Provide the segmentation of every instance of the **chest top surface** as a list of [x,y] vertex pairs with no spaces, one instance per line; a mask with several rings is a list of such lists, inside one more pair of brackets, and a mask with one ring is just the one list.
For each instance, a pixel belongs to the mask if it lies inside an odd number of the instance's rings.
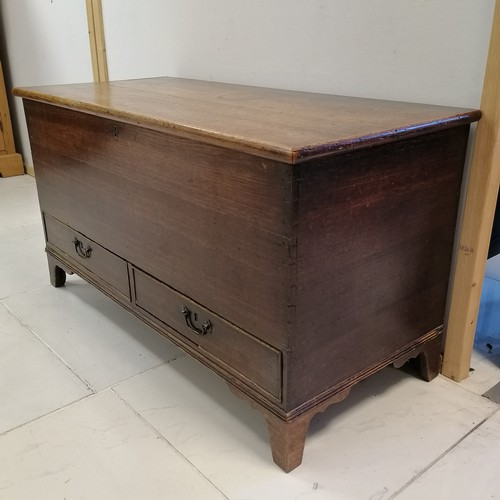
[[14,89],[14,95],[164,131],[170,133],[285,162],[291,164],[348,150],[353,150],[476,121],[480,118],[480,111],[448,107],[283,90],[167,77],[134,80],[50,86]]

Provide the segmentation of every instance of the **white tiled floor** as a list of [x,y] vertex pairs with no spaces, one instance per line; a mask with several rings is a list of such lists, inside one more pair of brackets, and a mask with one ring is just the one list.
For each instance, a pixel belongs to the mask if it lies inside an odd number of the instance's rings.
[[500,406],[480,395],[500,381],[500,282],[487,278],[479,323],[478,345],[473,360],[474,373],[463,384],[456,384],[441,376],[429,384],[395,369],[387,369],[356,386],[348,398],[312,420],[302,466],[287,475],[272,463],[263,417],[246,403],[234,397],[222,380],[186,356],[77,277],[71,276],[64,288],[54,289],[49,285],[34,180],[25,176],[0,180],[0,500],[62,500],[257,499],[379,500],[386,499],[500,499]]

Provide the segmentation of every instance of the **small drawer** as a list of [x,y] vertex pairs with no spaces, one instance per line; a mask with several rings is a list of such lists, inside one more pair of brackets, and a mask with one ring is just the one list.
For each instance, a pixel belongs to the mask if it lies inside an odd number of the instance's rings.
[[240,375],[243,380],[250,381],[264,391],[279,399],[281,394],[281,353],[206,309],[161,282],[139,270],[134,268],[135,296],[136,305],[162,322],[174,329],[197,346],[199,352],[208,354],[213,358],[224,364],[223,368]]
[[45,225],[47,241],[48,245],[54,247],[68,256],[79,266],[84,268],[105,282],[128,299],[130,301],[130,290],[127,265],[125,261],[75,230],[47,214],[44,214]]

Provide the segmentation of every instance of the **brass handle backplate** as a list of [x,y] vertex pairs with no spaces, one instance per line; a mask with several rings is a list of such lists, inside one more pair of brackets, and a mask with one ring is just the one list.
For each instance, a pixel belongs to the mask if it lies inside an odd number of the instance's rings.
[[181,310],[188,328],[196,334],[200,336],[204,336],[212,332],[213,325],[209,319],[199,327],[195,324],[196,318],[196,313],[193,314],[191,310],[184,305]]
[[85,249],[83,242],[79,240],[75,237],[73,241],[76,253],[83,259],[87,259],[91,257],[92,249],[89,244]]

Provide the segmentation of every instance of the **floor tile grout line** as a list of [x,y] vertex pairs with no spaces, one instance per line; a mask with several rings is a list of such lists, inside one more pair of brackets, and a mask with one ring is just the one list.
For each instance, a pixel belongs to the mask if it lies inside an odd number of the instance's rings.
[[89,398],[97,396],[100,393],[92,392],[91,393],[81,397],[50,411],[30,420],[25,422],[5,431],[0,432],[0,438],[14,431],[26,426],[34,423],[40,420],[53,415],[61,411],[66,409],[71,406],[79,403]]
[[[494,404],[498,405],[500,410],[500,403],[497,403],[497,402],[485,397],[484,394],[490,390],[492,388],[490,388],[483,392],[483,394],[480,394],[472,389],[467,387],[465,387],[459,382],[457,382],[451,379],[447,379],[450,381],[457,387],[469,393],[474,395],[479,396]],[[497,384],[495,384],[491,387],[493,387]],[[499,382],[497,383],[500,383],[500,379]]]
[[464,441],[472,434],[487,422],[495,415],[500,412],[500,408],[493,411],[490,415],[485,418],[471,429],[445,451],[432,461],[425,467],[400,488],[390,496],[387,500],[394,500],[409,487],[425,474]]
[[181,351],[180,355],[165,361],[165,359],[159,363],[149,367],[143,370],[112,384],[101,389],[95,392],[99,393],[106,390],[112,390],[116,387],[123,383],[130,381],[136,377],[143,375],[150,371],[160,367],[164,365],[167,365],[185,356]]
[[[485,391],[481,393],[480,393],[476,391],[472,388],[466,387],[461,383],[444,376],[444,375],[440,374],[440,378],[441,378],[447,382],[450,383],[456,388],[460,389],[468,394],[472,394],[473,395],[478,396],[491,403],[495,405],[498,405],[500,410],[500,404],[495,401],[493,401],[488,398],[484,397],[484,393],[491,389],[492,388],[490,388]],[[495,383],[493,386],[496,385]],[[499,382],[500,384],[500,379]]]
[[7,305],[0,300],[0,305],[4,307],[9,315],[10,315],[14,318],[34,336],[43,346],[69,369],[86,387],[90,392],[89,394],[77,399],[26,422],[0,433],[0,437],[22,427],[54,414],[70,406],[86,399],[97,395],[109,390],[116,394],[113,388],[122,383],[132,379],[137,376],[141,375],[164,364],[167,364],[176,360],[183,356],[182,353],[178,356],[167,361],[163,361],[157,365],[150,367],[139,373],[133,375],[116,383],[98,390],[95,389],[70,366],[48,345],[41,339],[27,323],[16,315]]
[[[22,291],[16,292],[11,295],[4,296],[0,297],[0,303],[2,303],[7,307],[8,307],[4,302],[4,301],[13,297],[19,296],[46,288],[47,288],[52,285],[46,284],[39,286]],[[11,313],[13,315],[18,319],[14,312],[12,310]]]
[[29,324],[25,322],[22,318],[19,318],[2,300],[0,302],[10,315],[13,317],[22,325],[50,352],[65,366],[84,384],[91,393],[95,394],[100,391],[95,391],[91,384],[79,375],[74,368],[73,368],[56,352],[31,328]]
[[141,421],[145,425],[150,429],[171,449],[184,461],[190,465],[193,469],[198,474],[202,477],[218,491],[226,500],[230,500],[230,498],[209,478],[204,474],[185,456],[164,436],[149,422],[132,406],[112,387],[111,390],[116,396],[119,400],[123,402]]
[[[118,386],[122,383],[134,378],[140,374],[135,374],[117,383],[87,395],[81,398],[39,417],[36,418],[4,433],[0,433],[1,436],[18,428],[58,412],[68,407],[90,398],[106,390],[110,390],[121,400],[149,427],[177,453],[186,461],[203,477],[219,491],[226,499],[227,497],[205,476],[165,438],[159,434],[157,430],[149,423],[115,391],[114,387]],[[492,414],[485,419],[468,432],[446,451],[431,463],[416,476],[390,497],[392,499],[401,494],[403,490],[410,486],[454,449],[457,446],[476,430],[489,420],[499,410],[495,410]],[[8,311],[39,340],[69,368],[79,379],[83,381],[60,356],[59,356],[23,321],[19,318],[4,304]],[[482,395],[455,382],[453,383],[469,393],[481,396]],[[160,363],[141,372],[141,374],[153,369],[164,364]],[[172,362],[180,358],[174,358],[164,363]],[[19,228],[24,227],[27,225],[19,226]],[[35,289],[37,290],[44,287],[40,287]],[[26,292],[32,291],[28,289]],[[37,223],[27,224],[32,225]],[[0,299],[1,303],[3,299]]]
[[163,365],[168,364],[187,355],[179,349],[178,355],[168,360],[162,360],[158,363],[130,376],[103,388],[98,390],[94,390],[90,383],[80,377],[74,369],[59,355],[32,329],[28,323],[27,323],[12,310],[4,301],[12,297],[19,296],[46,288],[52,285],[41,285],[43,286],[33,288],[25,291],[20,292],[4,297],[0,297],[0,304],[4,306],[8,313],[18,321],[34,335],[42,344],[71,370],[92,392],[97,393],[111,388],[145,373],[148,371]]
[[78,378],[86,387],[90,393],[67,404],[59,407],[24,423],[0,433],[0,437],[15,430],[56,413],[65,408],[90,397],[95,396],[105,391],[109,390],[118,395],[114,389],[118,385],[134,378],[160,366],[171,363],[184,356],[182,352],[176,357],[153,366],[111,385],[98,390],[94,389],[91,384],[84,379],[60,356],[46,343],[35,332],[23,319],[19,317],[0,299],[0,305],[4,307],[8,314],[18,321],[24,327],[52,354]]

